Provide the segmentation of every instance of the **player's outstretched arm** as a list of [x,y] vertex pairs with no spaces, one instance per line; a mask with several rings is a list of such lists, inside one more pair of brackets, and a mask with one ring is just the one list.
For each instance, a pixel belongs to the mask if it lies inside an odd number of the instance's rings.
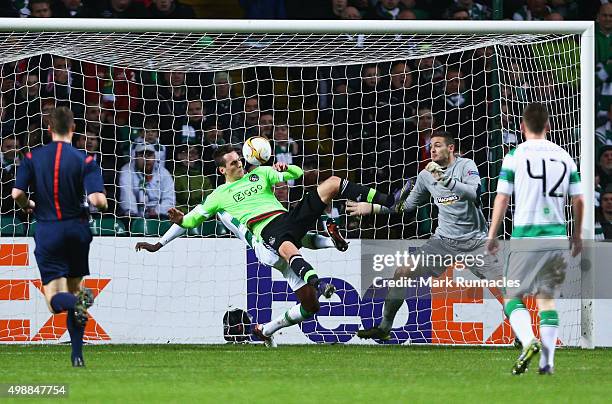
[[176,224],[173,224],[164,234],[158,242],[154,244],[145,242],[138,242],[135,247],[135,251],[145,250],[149,252],[156,252],[164,246],[173,240],[185,234],[187,230]]
[[355,202],[349,200],[346,204],[346,209],[347,213],[351,216],[366,216],[376,214],[374,211],[374,206],[381,207],[381,205],[374,204],[366,202]]
[[[175,208],[168,209],[168,214],[171,220],[174,224],[168,229],[156,244],[144,242],[138,242],[135,247],[135,251],[145,250],[151,252],[155,252],[176,238],[180,237],[186,233],[186,228],[179,225],[183,223],[186,216],[179,210]],[[200,209],[199,206],[188,213],[187,217],[192,214],[197,215]]]

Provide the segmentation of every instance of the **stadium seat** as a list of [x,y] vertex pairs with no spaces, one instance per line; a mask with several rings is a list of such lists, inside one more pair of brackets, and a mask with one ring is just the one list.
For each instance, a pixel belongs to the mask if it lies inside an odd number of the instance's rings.
[[95,217],[90,222],[90,226],[93,236],[123,236],[127,235],[124,225],[119,221],[114,218],[104,217]]
[[7,237],[13,236],[18,237],[25,236],[25,232],[26,233],[24,224],[16,217],[10,216],[6,216],[0,217],[0,235]]
[[171,227],[172,223],[169,221],[150,219],[135,218],[131,220],[130,228],[130,232],[132,236],[161,236]]

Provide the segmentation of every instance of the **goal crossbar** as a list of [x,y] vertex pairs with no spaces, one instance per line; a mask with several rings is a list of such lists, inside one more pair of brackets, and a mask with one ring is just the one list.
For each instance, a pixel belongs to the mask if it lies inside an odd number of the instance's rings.
[[594,35],[594,21],[532,21],[528,22],[516,21],[436,21],[420,20],[416,21],[404,20],[385,21],[371,20],[367,21],[347,20],[248,20],[222,19],[208,20],[204,19],[182,20],[169,19],[165,20],[119,19],[76,19],[66,18],[44,19],[26,19],[0,18],[0,31],[13,31],[17,32],[40,31],[59,32],[63,31],[96,32],[100,31],[115,32],[146,32],[201,33],[205,32],[228,33],[317,33],[339,34],[351,32],[360,33],[448,34],[493,34],[497,33],[520,34],[569,34]]

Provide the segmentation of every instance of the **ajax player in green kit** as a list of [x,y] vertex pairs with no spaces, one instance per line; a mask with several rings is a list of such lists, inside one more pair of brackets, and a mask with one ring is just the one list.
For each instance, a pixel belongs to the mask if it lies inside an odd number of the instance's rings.
[[315,191],[307,193],[294,209],[287,211],[274,195],[272,187],[277,183],[299,178],[303,173],[302,169],[294,165],[275,163],[272,167],[260,166],[246,174],[240,156],[233,147],[226,145],[217,149],[214,155],[215,163],[226,182],[210,194],[204,202],[186,215],[174,207],[168,211],[171,221],[185,228],[193,228],[198,226],[205,220],[222,211],[226,212],[243,224],[262,242],[286,261],[293,272],[303,281],[303,285],[294,291],[300,303],[293,307],[279,318],[264,325],[259,324],[254,327],[254,334],[261,339],[269,346],[274,346],[273,335],[279,329],[297,324],[319,311],[318,293],[330,298],[335,290],[333,286],[320,281],[315,270],[300,254],[301,241],[310,228],[318,220],[334,197],[375,203],[390,207],[394,202],[393,196],[383,194],[373,189],[333,176],[321,183]]

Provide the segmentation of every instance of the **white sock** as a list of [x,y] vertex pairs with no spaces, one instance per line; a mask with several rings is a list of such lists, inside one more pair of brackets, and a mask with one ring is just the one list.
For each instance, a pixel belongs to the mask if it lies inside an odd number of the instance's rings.
[[558,326],[540,326],[540,336],[542,344],[542,353],[540,359],[540,366],[541,368],[547,365],[554,367],[554,355],[556,347],[556,343],[558,335]]
[[312,315],[302,308],[301,304],[297,304],[289,309],[282,315],[278,317],[270,322],[263,325],[263,329],[262,331],[265,336],[269,336],[271,335],[280,329],[288,327],[299,323]]
[[532,328],[531,323],[531,318],[528,310],[524,309],[517,309],[512,311],[509,318],[510,323],[514,332],[521,342],[524,348],[535,338]]
[[330,237],[322,236],[315,233],[308,233],[302,238],[302,243],[303,247],[310,249],[318,249],[331,248],[335,248],[335,247]]

